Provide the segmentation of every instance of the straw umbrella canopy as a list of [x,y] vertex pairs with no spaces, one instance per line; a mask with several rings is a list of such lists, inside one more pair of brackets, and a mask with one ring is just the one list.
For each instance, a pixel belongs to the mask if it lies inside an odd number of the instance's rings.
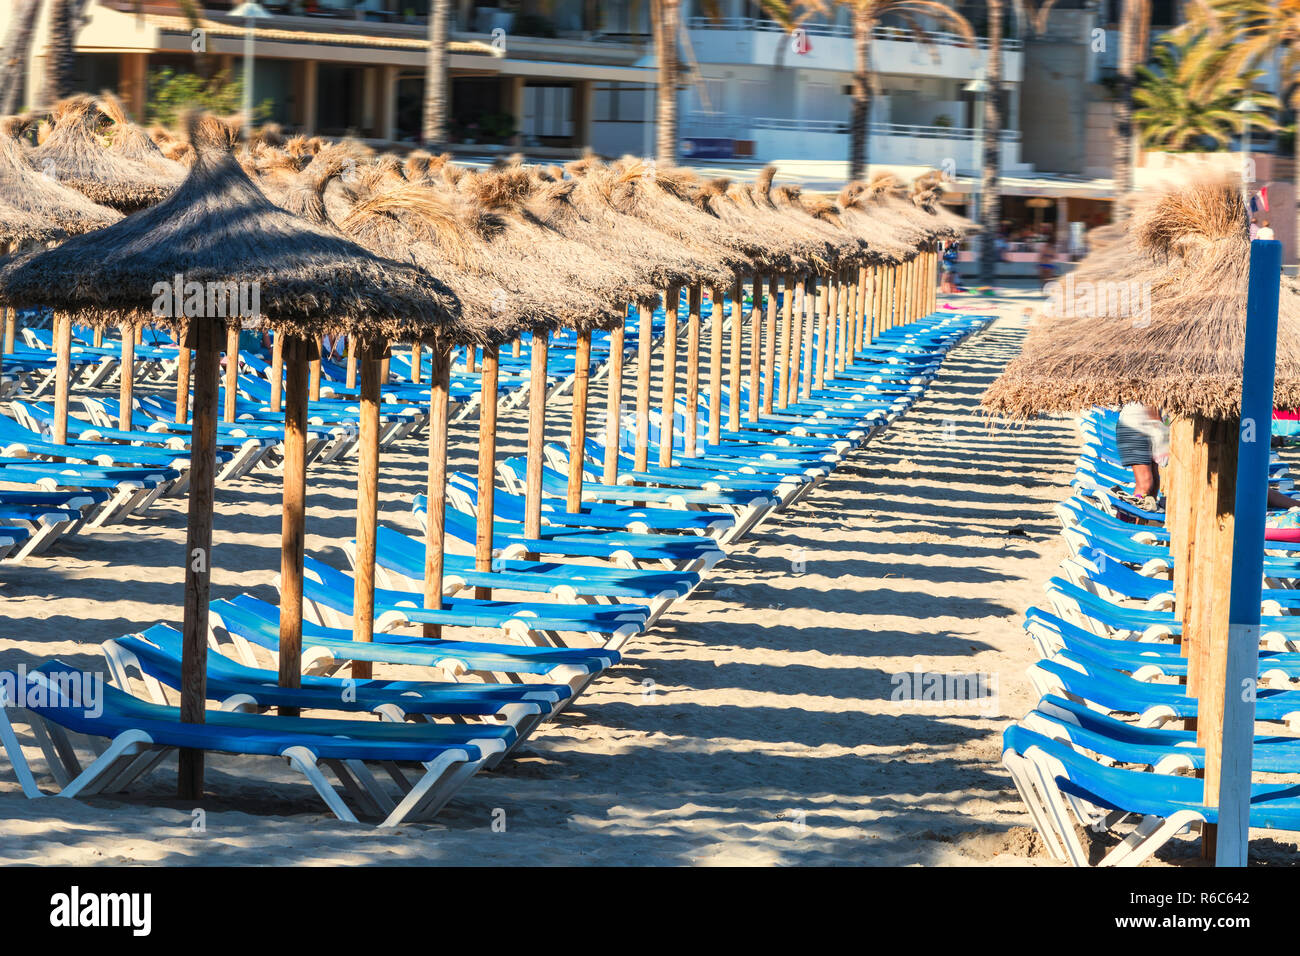
[[24,117],[0,117],[0,245],[30,242],[53,242],[109,225],[122,218],[119,212],[96,204],[53,178],[41,174],[31,163],[28,150],[18,138],[28,123]]
[[45,139],[33,150],[32,161],[39,170],[48,172],[60,181],[98,203],[129,213],[156,204],[167,197],[180,182],[179,178],[165,175],[156,169],[105,148],[98,137],[98,128],[103,116],[90,96],[80,95],[58,103],[52,111],[53,125]]
[[[1200,699],[1197,738],[1206,749],[1205,801],[1215,804],[1226,767],[1223,732],[1228,696],[1238,690],[1229,677],[1229,595],[1232,584],[1238,442],[1267,441],[1272,422],[1248,422],[1240,416],[1251,256],[1247,214],[1238,182],[1207,179],[1139,202],[1122,238],[1113,240],[1085,260],[1077,272],[1048,287],[1050,318],[1031,329],[1020,355],[984,395],[983,405],[991,413],[1013,419],[1135,402],[1155,406],[1172,418],[1166,508],[1182,654],[1188,659],[1187,693]],[[1300,407],[1300,286],[1284,277],[1279,294],[1273,407]],[[1203,853],[1213,845],[1213,837],[1205,833]]]
[[[217,409],[217,373],[222,328],[231,317],[228,297],[215,300],[214,289],[227,296],[232,288],[257,290],[257,311],[268,326],[303,340],[327,331],[345,331],[375,342],[404,334],[412,325],[462,339],[487,331],[459,323],[459,304],[445,285],[413,266],[379,258],[334,233],[295,218],[269,201],[251,182],[231,153],[238,131],[210,116],[188,120],[197,160],[188,178],[167,200],[103,230],[79,236],[50,251],[0,261],[0,302],[18,306],[46,304],[65,316],[74,311],[99,324],[146,317],[174,324],[188,318],[191,344],[196,350],[190,496],[186,572],[181,720],[202,722],[205,698],[207,627]],[[202,754],[182,754],[181,795],[195,797],[202,789]],[[182,302],[168,301],[176,282],[181,283]]]
[[[984,395],[983,406],[992,413],[1013,419],[1135,402],[1153,405],[1172,415],[1227,420],[1239,413],[1249,247],[1246,213],[1235,185],[1205,182],[1165,195],[1137,209],[1125,239],[1108,244],[1049,290],[1050,319],[1032,328],[1021,353]],[[1300,286],[1284,279],[1281,299],[1275,382],[1275,406],[1286,408],[1300,407]]]
[[188,169],[166,156],[145,130],[130,121],[120,100],[111,93],[104,93],[97,98],[96,105],[110,121],[111,125],[107,130],[108,142],[107,150],[112,154],[140,163],[155,173],[163,184],[178,186],[185,178]]

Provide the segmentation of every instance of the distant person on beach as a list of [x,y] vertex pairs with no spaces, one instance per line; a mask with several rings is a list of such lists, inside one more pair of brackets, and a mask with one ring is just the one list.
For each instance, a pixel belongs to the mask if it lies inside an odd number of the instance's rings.
[[1122,407],[1116,427],[1116,439],[1122,465],[1132,471],[1134,482],[1134,495],[1140,503],[1149,498],[1152,504],[1147,510],[1154,510],[1160,487],[1159,467],[1169,464],[1169,431],[1155,407],[1138,403],[1129,403]]
[[959,253],[959,243],[955,241],[947,244],[942,256],[943,269],[940,290],[942,294],[956,294],[962,292],[956,280],[956,272]]
[[1252,241],[1259,238],[1259,230],[1260,228],[1258,222],[1253,218],[1252,218],[1249,225],[1249,237]]
[[1271,240],[1275,239],[1275,233],[1268,220],[1264,220],[1259,229],[1255,238],[1262,240]]

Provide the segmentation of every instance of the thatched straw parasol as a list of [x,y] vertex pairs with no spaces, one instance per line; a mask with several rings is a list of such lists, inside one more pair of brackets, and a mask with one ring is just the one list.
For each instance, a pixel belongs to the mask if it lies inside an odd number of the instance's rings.
[[0,245],[30,242],[47,242],[60,240],[109,225],[122,218],[120,213],[94,203],[80,193],[66,187],[53,178],[43,175],[32,166],[27,149],[18,138],[28,122],[24,117],[0,118]]
[[[1187,693],[1200,699],[1198,739],[1206,747],[1205,798],[1208,805],[1219,801],[1221,776],[1239,778],[1241,753],[1233,771],[1226,770],[1223,733],[1225,708],[1237,708],[1238,685],[1228,672],[1229,627],[1227,590],[1232,580],[1238,451],[1247,455],[1247,441],[1267,443],[1271,422],[1248,422],[1240,417],[1251,257],[1247,215],[1238,182],[1203,180],[1139,202],[1122,238],[1114,239],[1085,260],[1077,272],[1050,287],[1051,315],[1032,329],[1022,351],[983,397],[986,410],[1013,419],[1135,402],[1154,406],[1172,417],[1166,512],[1183,654],[1188,658]],[[1300,286],[1282,279],[1277,327],[1273,406],[1300,406]],[[1249,660],[1258,656],[1258,639],[1247,632]],[[1244,490],[1262,509],[1262,488]],[[1244,781],[1249,781],[1249,735],[1247,731]],[[1212,831],[1206,830],[1202,850],[1213,848]],[[1256,277],[1261,289],[1277,279],[1263,275]],[[1248,575],[1258,588],[1259,568]]]
[[80,95],[58,103],[53,110],[53,125],[45,139],[33,150],[32,159],[35,166],[98,203],[126,212],[148,207],[167,197],[178,185],[180,179],[165,176],[150,166],[113,152],[103,146],[98,136],[98,128],[103,116],[90,96]]
[[[173,281],[182,283],[190,346],[196,350],[185,602],[181,720],[201,723],[204,714],[219,362],[222,329],[230,315],[229,291],[257,290],[257,310],[267,323],[301,346],[286,401],[284,528],[282,547],[281,681],[292,687],[300,681],[304,441],[307,401],[305,385],[306,343],[326,330],[347,332],[366,341],[361,420],[363,467],[358,493],[358,552],[373,559],[378,417],[378,346],[386,339],[412,331],[462,340],[489,332],[459,326],[459,304],[445,286],[416,267],[376,257],[335,233],[298,220],[269,201],[249,179],[231,153],[238,130],[212,117],[192,117],[188,125],[197,160],[189,176],[167,201],[98,232],[78,237],[47,253],[0,262],[0,303],[51,305],[60,316],[59,340],[68,339],[71,312],[86,313],[94,323],[159,317],[161,289],[170,294]],[[202,792],[202,754],[182,752],[180,775],[181,797],[195,798]],[[359,574],[354,637],[364,642],[374,630]],[[175,301],[161,318],[180,323]],[[229,354],[236,354],[238,321],[230,321],[236,339],[226,345]],[[191,297],[190,288],[206,290],[207,296]]]
[[112,123],[107,132],[109,140],[108,151],[113,154],[140,163],[156,173],[161,182],[174,188],[185,178],[187,169],[166,156],[146,131],[130,121],[120,100],[111,93],[104,93],[95,101],[98,107]]
[[[1206,182],[1165,194],[1138,207],[1124,239],[1106,245],[1049,290],[1050,318],[1033,328],[1020,355],[985,394],[983,404],[992,413],[1014,419],[1134,402],[1153,405],[1173,415],[1225,420],[1238,414],[1245,333],[1245,304],[1249,246],[1246,216],[1238,188],[1229,182]],[[1274,404],[1285,409],[1300,406],[1300,287],[1285,279],[1281,297]]]

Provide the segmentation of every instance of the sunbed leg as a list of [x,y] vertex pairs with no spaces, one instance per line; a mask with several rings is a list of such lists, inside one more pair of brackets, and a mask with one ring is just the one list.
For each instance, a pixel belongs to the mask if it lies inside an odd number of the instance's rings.
[[384,821],[380,825],[381,829],[399,825],[410,815],[429,817],[435,815],[458,789],[462,781],[472,775],[478,768],[480,761],[470,762],[468,753],[461,750],[451,750],[428,763],[424,764],[426,772]]
[[357,818],[319,770],[315,756],[304,747],[294,746],[286,749],[281,755],[294,767],[304,775],[337,818],[345,822],[357,822]]
[[[34,776],[24,754],[20,743],[9,719],[7,702],[0,700],[0,742],[8,755],[16,777],[25,795],[32,799],[46,795],[38,788]],[[33,722],[40,719],[32,716]]]

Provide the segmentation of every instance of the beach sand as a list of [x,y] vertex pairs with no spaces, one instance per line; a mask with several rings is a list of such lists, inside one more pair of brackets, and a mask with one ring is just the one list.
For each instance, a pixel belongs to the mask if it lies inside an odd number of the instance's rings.
[[[978,410],[979,395],[1018,350],[1034,295],[1026,291],[995,299],[956,297],[959,307],[999,312],[995,325],[951,353],[941,375],[908,415],[853,456],[813,494],[736,548],[697,591],[626,648],[624,661],[522,747],[517,759],[473,779],[434,821],[387,830],[338,822],[282,761],[211,756],[202,813],[173,800],[174,759],[124,798],[26,801],[0,755],[0,863],[413,864],[1044,864],[1049,862],[1000,760],[1002,729],[1037,700],[1024,673],[1034,656],[1018,622],[1065,553],[1050,507],[1067,495],[1079,434],[1069,419],[1044,420],[1022,429],[991,427]],[[0,568],[0,669],[60,658],[99,667],[98,642],[163,621],[179,624],[185,515],[182,501],[169,500],[112,531],[67,538],[43,558]],[[249,592],[274,601],[280,530],[278,481],[264,476],[219,487],[213,597]],[[354,531],[355,465],[349,461],[309,472],[308,552],[347,568],[338,545]],[[380,520],[414,532],[409,496],[423,487],[425,460],[419,441],[383,455]],[[984,675],[981,699],[938,702],[905,698],[931,675]],[[476,439],[473,419],[452,431],[458,467],[468,468]],[[518,449],[526,416],[521,410],[501,416],[503,446]],[[552,435],[565,430],[566,403],[555,403]],[[603,407],[603,383],[593,394],[593,408]]]

